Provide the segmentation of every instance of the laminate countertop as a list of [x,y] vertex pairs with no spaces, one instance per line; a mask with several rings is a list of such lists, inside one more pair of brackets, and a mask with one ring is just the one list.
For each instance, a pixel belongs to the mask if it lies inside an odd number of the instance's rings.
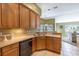
[[[0,41],[0,48],[10,45],[15,43],[20,42],[24,40],[28,40],[28,39],[36,37],[33,35],[22,35],[20,36],[15,36],[11,38],[13,39],[8,40],[6,39],[2,41]],[[55,37],[60,38],[62,37],[60,35],[56,35],[46,34],[45,36]]]

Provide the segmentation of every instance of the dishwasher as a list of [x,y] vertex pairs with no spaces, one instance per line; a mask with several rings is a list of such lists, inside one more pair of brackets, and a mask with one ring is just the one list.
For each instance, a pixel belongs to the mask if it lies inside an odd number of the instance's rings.
[[21,41],[20,44],[20,46],[19,53],[20,51],[19,55],[22,56],[30,56],[32,53],[32,39],[28,39],[28,40]]

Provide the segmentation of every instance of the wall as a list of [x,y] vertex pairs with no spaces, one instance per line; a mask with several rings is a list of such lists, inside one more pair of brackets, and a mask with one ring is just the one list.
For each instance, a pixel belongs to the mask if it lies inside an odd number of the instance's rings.
[[55,18],[56,23],[60,23],[73,22],[79,22],[79,10],[77,10],[70,12],[66,12],[61,15],[60,15],[56,17]]
[[0,29],[0,33],[12,33],[17,34],[15,33],[19,34],[22,33],[20,34],[25,33],[28,32],[24,29],[22,29],[16,28],[18,29],[13,28],[15,29]]
[[[73,28],[71,29],[68,31],[72,33],[75,31],[79,33],[79,22],[67,22],[65,23],[56,23],[56,30],[57,32],[61,32],[63,36],[67,37],[65,36],[67,36],[67,31],[66,33],[67,29],[66,31],[67,28],[64,26],[66,26],[71,28],[72,27]],[[60,28],[60,26],[63,26],[63,28]],[[73,27],[77,28],[75,30]]]
[[[66,23],[62,24],[64,23],[56,23],[56,32],[62,33],[63,36],[66,36],[65,29],[66,28],[64,28]],[[62,29],[61,27],[62,25]]]
[[41,17],[40,23],[43,24],[54,24],[55,23],[55,19],[42,19]]
[[25,5],[29,8],[33,10],[38,14],[41,15],[41,9],[34,3],[22,3]]
[[[64,26],[67,25],[71,25],[75,26],[79,25],[79,9],[73,11],[72,10],[67,12],[65,12],[62,14],[55,17],[56,30],[57,32],[61,32],[64,36],[65,34],[66,36]],[[61,30],[60,27],[62,24],[63,28]]]

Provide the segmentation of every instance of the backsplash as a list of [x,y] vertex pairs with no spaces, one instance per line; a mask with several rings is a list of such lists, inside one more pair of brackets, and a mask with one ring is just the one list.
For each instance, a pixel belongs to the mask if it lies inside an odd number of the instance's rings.
[[3,41],[5,39],[9,40],[13,38],[11,37],[19,36],[23,35],[27,33],[25,29],[0,29],[0,41]]
[[3,36],[4,34],[8,34],[12,33],[15,34],[19,34],[26,33],[26,30],[24,29],[0,29],[0,35],[2,32]]

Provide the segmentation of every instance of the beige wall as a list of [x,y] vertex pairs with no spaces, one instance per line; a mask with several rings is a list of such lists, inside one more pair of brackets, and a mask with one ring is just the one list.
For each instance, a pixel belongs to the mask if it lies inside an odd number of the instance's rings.
[[25,5],[29,8],[36,12],[37,14],[41,15],[41,9],[34,3],[22,3]]
[[55,19],[41,19],[40,22],[42,24],[55,24]]

